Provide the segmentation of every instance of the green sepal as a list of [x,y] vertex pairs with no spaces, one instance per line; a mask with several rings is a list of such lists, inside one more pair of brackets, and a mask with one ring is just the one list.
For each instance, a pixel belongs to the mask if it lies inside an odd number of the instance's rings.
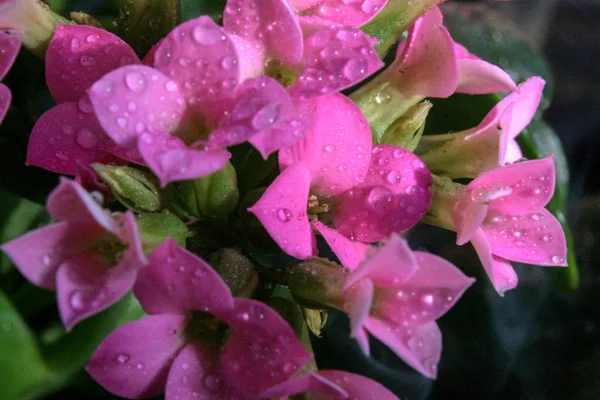
[[168,213],[153,213],[143,215],[136,218],[136,221],[140,237],[145,254],[148,255],[157,247],[161,245],[168,237],[172,237],[180,247],[185,248],[186,240],[189,231],[187,227],[176,215]]
[[398,119],[389,127],[385,131],[381,140],[381,144],[390,144],[402,147],[412,152],[416,149],[419,143],[425,127],[425,123],[428,113],[431,108],[432,104],[426,100],[410,108],[403,116]]

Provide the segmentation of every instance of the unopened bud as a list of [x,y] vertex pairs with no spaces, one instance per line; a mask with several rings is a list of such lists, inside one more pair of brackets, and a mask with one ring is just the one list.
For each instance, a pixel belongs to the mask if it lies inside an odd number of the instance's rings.
[[253,264],[249,259],[233,249],[228,248],[224,248],[214,253],[213,253],[210,259],[210,264],[219,274],[229,287],[234,297],[251,297],[258,283],[258,277]]
[[288,279],[288,287],[295,300],[303,307],[315,310],[338,308],[343,304],[343,288],[348,272],[337,264],[324,259],[316,258],[311,258],[296,267],[291,269]]
[[410,108],[404,115],[399,118],[389,127],[385,131],[381,140],[381,144],[390,144],[402,147],[410,151],[414,151],[421,139],[423,131],[425,126],[426,118],[433,104],[427,101],[423,101]]
[[188,234],[188,228],[178,217],[173,214],[163,213],[153,213],[141,216],[136,219],[139,234],[145,254],[148,255],[157,247],[163,243],[168,237],[172,237],[176,241],[178,245],[184,248],[186,247],[186,241]]
[[124,166],[114,166],[98,164],[93,164],[92,167],[98,174],[109,186],[116,199],[128,208],[138,212],[149,212],[158,211],[161,207],[162,202],[160,185],[154,175],[148,172],[135,168]]
[[328,315],[327,311],[323,310],[319,310],[306,308],[303,308],[302,310],[306,324],[309,330],[317,337],[321,337],[321,331],[325,326],[327,321]]

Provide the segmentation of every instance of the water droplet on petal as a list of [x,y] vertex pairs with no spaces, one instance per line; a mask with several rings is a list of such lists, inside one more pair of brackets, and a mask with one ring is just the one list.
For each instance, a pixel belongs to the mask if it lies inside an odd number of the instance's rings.
[[398,184],[401,180],[401,175],[399,171],[394,169],[389,172],[386,177],[387,182],[391,184]]
[[206,389],[210,392],[216,392],[219,388],[221,383],[219,377],[213,374],[207,374],[205,377],[203,382]]
[[202,26],[198,26],[193,29],[192,36],[195,42],[202,45],[214,45],[220,40],[222,35],[220,31],[216,29],[203,27]]
[[280,111],[280,105],[276,103],[270,103],[261,108],[254,116],[252,120],[252,125],[255,129],[259,130],[267,128],[276,122],[279,117]]
[[77,39],[75,38],[71,40],[71,51],[75,52],[76,51],[79,49],[80,45],[80,41]]
[[284,362],[283,369],[284,373],[289,374],[290,374],[296,369],[296,365],[295,364],[290,362],[286,362],[285,364]]
[[42,257],[42,264],[47,267],[52,263],[52,259],[49,254],[48,256],[47,254]]
[[334,151],[335,150],[335,146],[331,145],[325,145],[324,147],[324,151],[329,153]]
[[77,134],[76,140],[79,146],[87,150],[94,148],[98,144],[98,139],[96,135],[89,129],[85,128],[81,128]]
[[80,58],[80,64],[85,67],[92,65],[94,61],[93,57],[86,55],[82,55]]
[[92,35],[88,35],[86,39],[86,42],[90,43],[94,43],[101,38],[100,37],[98,34],[90,34]]
[[171,80],[165,83],[165,90],[169,92],[174,92],[178,90],[178,86],[177,82]]
[[284,222],[288,222],[292,219],[293,215],[293,214],[289,209],[285,208],[281,208],[277,211],[277,215],[280,221]]
[[121,354],[117,355],[116,360],[119,364],[123,364],[128,362],[130,359],[130,355],[125,353],[119,353]]
[[237,59],[234,59],[236,58],[229,56],[225,56],[221,61],[221,67],[226,70],[231,70],[237,63]]
[[69,135],[73,134],[73,127],[69,125],[62,125],[61,129],[64,134]]
[[85,113],[89,113],[93,112],[93,108],[86,94],[78,100],[78,108],[81,112]]
[[358,59],[350,59],[343,68],[343,72],[347,79],[354,81],[362,78],[366,72],[367,67],[368,65],[365,59],[360,58]]
[[554,264],[561,264],[565,262],[564,258],[558,255],[556,255],[552,257],[551,260]]
[[114,82],[110,80],[101,80],[94,84],[93,89],[94,93],[95,93],[100,96],[105,97],[112,96],[114,93]]
[[387,188],[383,186],[374,186],[369,193],[367,201],[372,207],[380,209],[384,209],[389,207],[392,205],[393,195],[391,191]]
[[147,84],[146,78],[141,72],[133,71],[135,72],[130,72],[125,75],[125,81],[126,85],[132,92],[137,93],[141,93],[146,90]]

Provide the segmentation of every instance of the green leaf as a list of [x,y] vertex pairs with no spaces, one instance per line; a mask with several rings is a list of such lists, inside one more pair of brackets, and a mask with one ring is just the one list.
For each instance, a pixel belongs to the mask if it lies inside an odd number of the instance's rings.
[[185,21],[204,15],[210,16],[215,22],[220,23],[222,18],[223,11],[227,0],[181,0],[182,16],[182,20]]
[[172,237],[179,245],[185,248],[186,239],[188,235],[188,228],[176,215],[168,213],[154,213],[150,214],[146,214],[137,218],[136,221],[144,250],[146,255],[150,254],[153,250],[165,241],[168,237]]

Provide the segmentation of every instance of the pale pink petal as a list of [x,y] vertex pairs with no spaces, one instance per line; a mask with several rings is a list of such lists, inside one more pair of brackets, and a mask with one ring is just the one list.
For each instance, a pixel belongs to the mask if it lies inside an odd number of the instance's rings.
[[76,182],[66,178],[61,178],[59,184],[48,197],[47,204],[48,211],[52,217],[58,220],[81,221],[90,224],[95,223],[109,232],[117,236],[121,233],[118,225],[108,212],[104,209],[93,199],[91,195],[87,192]]
[[229,0],[223,14],[223,26],[228,33],[232,33],[244,39],[262,46],[266,56],[278,59],[286,66],[293,67],[300,62],[303,51],[303,41],[302,32],[292,9],[286,0]]
[[10,31],[2,30],[0,33],[0,80],[2,80],[10,69],[19,53],[21,45],[21,35],[16,31]]
[[398,235],[392,235],[381,247],[373,249],[364,262],[355,270],[349,276],[345,284],[345,289],[349,288],[355,283],[362,279],[367,278],[371,280],[377,288],[396,287],[408,281],[417,270],[419,266],[416,259],[407,242]]
[[542,209],[537,212],[514,216],[490,212],[482,228],[489,240],[492,253],[503,258],[514,261],[532,264],[550,266],[566,266],[566,255],[567,251],[565,235],[559,222],[548,210]]
[[[342,193],[357,184],[366,174],[368,169],[372,143],[372,135],[366,119],[358,107],[348,98],[340,94],[333,94],[299,104],[299,113],[303,120],[312,120],[312,127],[303,139],[294,145],[281,150],[279,154],[279,160],[283,167],[288,166],[298,161],[302,161],[310,171],[311,185],[311,193],[328,196]],[[301,114],[313,114],[312,116],[305,116]]]
[[523,158],[523,154],[516,140],[512,139],[509,139],[506,144],[506,149],[503,161],[505,163],[513,163]]
[[291,0],[291,3],[295,9],[296,10],[301,12],[306,10],[320,3],[323,0]]
[[312,222],[312,226],[321,234],[340,261],[342,265],[352,270],[356,269],[360,263],[364,260],[370,245],[368,245],[357,241],[353,241],[349,239],[335,230],[328,227],[319,221]]
[[[382,385],[375,381],[366,377],[348,372],[344,371],[328,370],[321,370],[317,374],[342,388],[352,400],[400,400],[396,396]],[[318,393],[311,394],[311,400],[328,400],[332,397],[325,397],[329,394],[316,390],[314,391]]]
[[332,215],[335,228],[341,233],[355,240],[370,242],[378,241],[388,236],[392,233],[400,233],[406,231],[423,218],[430,206],[432,195],[429,188],[433,183],[430,173],[423,162],[417,156],[405,149],[391,145],[379,145],[373,148],[369,171],[364,179],[353,188],[339,196],[335,200],[335,207]]
[[509,215],[519,215],[540,210],[550,201],[554,192],[555,184],[555,168],[553,155],[543,159],[520,162],[492,170],[481,175],[470,183],[467,187],[466,195],[474,199],[483,199],[488,202],[490,210]]
[[4,84],[0,83],[0,124],[1,124],[10,106],[12,98],[12,95],[10,89],[6,86]]
[[518,88],[519,92],[507,96],[515,99],[515,109],[511,121],[509,132],[509,138],[514,139],[518,134],[524,130],[526,126],[530,123],[537,110],[541,100],[545,82],[541,77],[535,76],[520,84]]
[[221,360],[221,367],[223,372],[234,385],[245,393],[258,396],[263,391],[288,379],[304,366],[311,358],[300,341],[296,338],[292,329],[279,314],[261,302],[237,297],[234,301],[234,315],[227,320],[233,332],[222,349]]
[[140,271],[134,288],[134,292],[145,311],[150,314],[183,314],[195,310],[206,312],[222,317],[227,317],[231,312],[233,301],[230,290],[217,273],[202,259],[180,247],[172,238],[169,238],[149,255],[149,265]]
[[446,98],[455,92],[459,81],[458,65],[453,40],[443,24],[443,17],[438,7],[434,7],[415,22],[409,31],[408,38],[399,44],[397,52],[397,68],[398,72],[396,86],[402,87],[402,91],[408,96],[413,95],[421,97],[431,97]]
[[437,374],[437,367],[441,356],[442,344],[441,332],[435,322],[430,322],[423,325],[409,328],[403,328],[392,323],[372,317],[370,317],[365,324],[368,331],[374,336],[389,347],[399,357],[410,366],[424,375],[430,378],[435,378]]
[[309,173],[302,163],[298,163],[282,172],[271,184],[258,202],[247,210],[256,215],[275,242],[288,254],[299,259],[304,259],[316,254],[316,243],[310,225],[307,213],[310,179]]
[[480,199],[473,199],[472,196],[463,196],[456,204],[454,208],[453,220],[457,234],[457,245],[463,245],[469,241],[476,230],[480,228],[488,212],[488,205]]
[[122,298],[133,286],[136,276],[135,269],[112,269],[109,261],[100,253],[87,252],[80,255],[72,257],[63,262],[57,271],[56,278],[58,306],[61,319],[67,331],[82,320],[96,314],[112,305]]
[[82,222],[65,221],[56,223],[30,232],[2,245],[2,249],[13,261],[19,270],[29,281],[38,286],[51,290],[56,288],[55,278],[58,267],[67,259],[87,249],[97,242],[104,234],[104,230],[97,226]]
[[336,27],[319,30],[304,40],[304,53],[301,65],[302,71],[296,82],[289,88],[291,95],[303,98],[313,98],[336,92],[349,87],[363,80],[384,66],[374,49],[376,41],[356,28],[346,27]]
[[180,90],[179,84],[167,76],[152,68],[142,65],[130,65],[115,70],[105,75],[90,87],[89,95],[95,112],[101,125],[109,136],[119,145],[126,148],[134,147],[140,135],[145,132],[153,133],[174,132],[183,117],[186,103]]
[[122,229],[118,237],[121,242],[127,245],[127,247],[123,252],[121,260],[116,268],[122,268],[126,270],[136,270],[149,263],[144,253],[142,244],[134,215],[132,211],[129,210],[116,218]]
[[360,335],[364,324],[369,315],[371,309],[371,305],[373,300],[374,288],[373,282],[369,279],[363,279],[346,288],[345,292],[344,303],[344,310],[350,319],[351,336]]
[[499,67],[479,59],[467,58],[458,58],[459,81],[456,90],[457,93],[477,94],[483,94],[500,92],[517,91],[517,86],[509,75]]
[[364,325],[360,328],[353,332],[353,336],[363,353],[368,356],[370,355],[370,348],[369,337],[367,331],[364,327]]
[[159,315],[148,316],[136,321],[130,322],[118,328],[102,342],[85,367],[87,371],[99,384],[112,393],[122,397],[131,398],[144,398],[159,395],[164,391],[169,371],[174,360],[186,343],[185,330],[189,317],[180,315]]
[[325,29],[337,28],[337,29],[345,27],[344,25],[332,22],[322,18],[314,16],[309,15],[307,16],[297,16],[298,21],[302,31],[304,37],[308,37],[318,31]]
[[310,15],[332,22],[354,27],[359,27],[365,24],[373,18],[387,4],[387,0],[344,1],[340,0],[318,0],[316,1],[294,1],[293,4],[300,3],[300,7],[296,7],[302,10],[301,15],[305,16]]
[[30,137],[27,152],[26,164],[40,167],[53,172],[70,175],[75,175],[77,171],[77,163],[88,166],[94,163],[123,165],[125,162],[107,151],[107,145],[110,139],[104,132],[93,113],[82,111],[78,103],[68,102],[54,107],[45,113],[37,120]]
[[[310,393],[310,399],[314,400],[317,399],[343,399],[348,398],[348,393],[335,383],[321,375],[322,371],[317,372],[311,372],[298,378],[289,380],[268,389],[261,394],[260,398],[282,398],[287,399],[287,396],[291,396],[302,393]],[[334,375],[332,378],[336,378]]]
[[140,138],[138,145],[140,152],[146,163],[159,179],[162,186],[166,186],[169,182],[187,180],[198,178],[211,174],[223,168],[231,156],[226,150],[198,150],[188,148],[181,140],[176,137],[164,134],[160,135],[143,134]]
[[489,239],[483,229],[478,229],[470,240],[476,251],[481,262],[493,286],[500,295],[503,295],[505,291],[513,289],[518,285],[518,278],[510,263],[506,260],[500,257],[494,256],[491,251]]
[[105,30],[85,25],[58,24],[55,34],[50,42],[46,55],[46,81],[51,94],[57,103],[72,102],[77,101],[93,83],[109,72],[124,65],[141,63],[129,45],[116,36]]
[[210,126],[216,126],[224,111],[228,109],[234,97],[237,85],[248,76],[242,76],[241,68],[245,66],[246,60],[240,58],[236,46],[229,34],[206,15],[177,25],[159,44],[154,55],[154,66],[165,75],[179,82],[181,92],[187,100],[193,100],[192,107],[194,114],[199,113],[206,119],[206,123]]

